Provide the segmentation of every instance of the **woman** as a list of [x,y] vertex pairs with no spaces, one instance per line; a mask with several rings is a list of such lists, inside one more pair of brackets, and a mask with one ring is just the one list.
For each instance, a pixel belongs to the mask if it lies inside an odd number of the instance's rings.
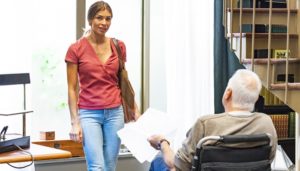
[[[90,6],[87,17],[90,27],[90,29],[85,36],[81,38],[69,47],[65,60],[67,64],[68,94],[72,128],[70,134],[71,139],[78,142],[83,142],[83,147],[87,163],[88,171],[114,171],[116,167],[116,163],[120,145],[120,140],[117,135],[117,131],[124,127],[124,118],[123,109],[121,103],[120,90],[118,86],[118,77],[117,75],[119,67],[118,54],[111,38],[105,35],[110,26],[113,15],[111,8],[108,3],[102,1],[98,1]],[[126,62],[126,50],[125,45],[122,41],[118,41],[124,60]],[[140,115],[136,106],[135,119],[137,119]]]

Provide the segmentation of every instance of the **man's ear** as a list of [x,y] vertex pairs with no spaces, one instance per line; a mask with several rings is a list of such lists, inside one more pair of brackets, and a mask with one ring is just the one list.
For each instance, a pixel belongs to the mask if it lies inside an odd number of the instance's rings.
[[224,99],[227,100],[231,98],[232,94],[232,90],[229,88],[225,90]]

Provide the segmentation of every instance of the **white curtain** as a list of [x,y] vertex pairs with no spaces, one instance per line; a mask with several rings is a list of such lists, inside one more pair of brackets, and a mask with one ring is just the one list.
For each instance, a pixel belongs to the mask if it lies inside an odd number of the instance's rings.
[[170,114],[179,121],[177,134],[174,141],[173,147],[176,149],[181,146],[182,141],[185,137],[187,131],[195,122],[198,117],[208,114],[212,114],[214,111],[214,86],[213,82],[214,78],[213,71],[213,27],[214,19],[213,12],[214,8],[213,6],[214,0],[173,0],[171,1],[165,0],[163,13],[164,17],[163,36],[165,51],[165,57],[167,101],[167,113]]

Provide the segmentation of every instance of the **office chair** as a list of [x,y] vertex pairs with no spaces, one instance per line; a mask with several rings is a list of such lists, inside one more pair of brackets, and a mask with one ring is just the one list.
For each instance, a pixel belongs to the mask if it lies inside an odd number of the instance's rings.
[[[269,160],[271,149],[271,143],[270,135],[264,134],[256,134],[254,135],[239,135],[217,136],[208,136],[203,138],[198,142],[197,146],[196,153],[193,160],[192,171],[271,171],[270,160]],[[206,144],[210,141],[210,145]],[[247,148],[244,146],[248,144]],[[211,142],[215,142],[212,145]],[[244,145],[239,147],[238,145]]]

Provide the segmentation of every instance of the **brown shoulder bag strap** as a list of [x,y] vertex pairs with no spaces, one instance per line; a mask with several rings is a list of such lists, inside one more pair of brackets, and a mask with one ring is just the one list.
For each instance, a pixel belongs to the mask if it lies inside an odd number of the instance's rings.
[[124,60],[123,62],[121,50],[118,43],[118,40],[114,38],[112,38],[114,44],[118,54],[119,64],[119,72],[122,71],[120,70],[125,68]]

